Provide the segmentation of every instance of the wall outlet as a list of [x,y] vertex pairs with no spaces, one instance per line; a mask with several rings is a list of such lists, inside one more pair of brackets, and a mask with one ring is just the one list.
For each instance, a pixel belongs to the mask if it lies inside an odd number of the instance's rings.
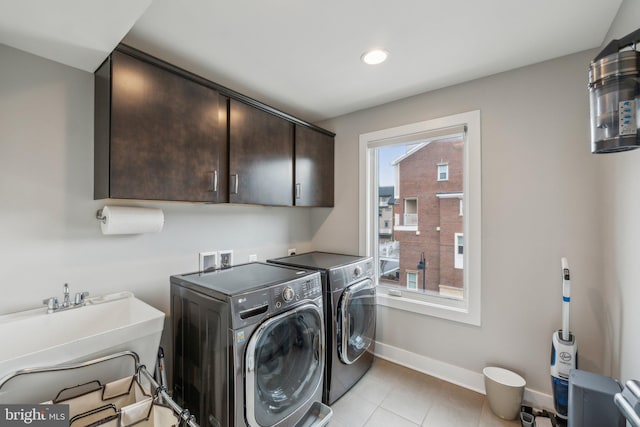
[[297,254],[296,253],[296,249],[294,248],[289,248],[287,252],[288,257],[289,256]]
[[250,262],[254,262],[258,261],[258,257],[257,254],[250,254],[248,258],[249,263]]
[[199,271],[204,271],[216,269],[218,266],[218,252],[215,251],[211,252],[199,252]]
[[220,251],[219,252],[220,264],[220,268],[232,267],[233,263],[233,250],[222,250]]

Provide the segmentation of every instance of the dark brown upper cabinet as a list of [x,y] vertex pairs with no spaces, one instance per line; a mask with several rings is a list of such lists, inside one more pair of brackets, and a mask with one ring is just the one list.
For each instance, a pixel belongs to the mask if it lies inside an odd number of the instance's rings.
[[231,99],[229,113],[229,199],[231,203],[256,204],[278,206],[293,206],[293,160],[294,146],[293,123],[256,107]]
[[301,206],[334,207],[334,137],[307,127],[295,125],[295,206]]
[[173,72],[150,59],[136,53],[131,55],[126,49],[115,51],[95,73],[95,165],[94,198],[165,200],[215,203],[228,201],[227,136],[226,98],[212,88]]

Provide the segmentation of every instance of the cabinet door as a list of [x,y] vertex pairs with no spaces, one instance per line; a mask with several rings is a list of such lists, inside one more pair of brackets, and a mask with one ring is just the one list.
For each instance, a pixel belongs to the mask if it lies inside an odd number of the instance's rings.
[[206,202],[225,202],[227,195],[227,186],[221,186],[221,176],[226,176],[226,121],[221,122],[219,115],[226,115],[226,103],[221,101],[219,93],[212,89],[153,65],[117,51],[112,54],[110,159],[110,198],[146,199]]
[[312,129],[301,126],[296,126],[295,137],[295,206],[317,206],[332,207],[334,203],[334,138],[330,136]]
[[293,205],[293,124],[279,117],[232,99],[230,103],[229,156],[230,160],[229,173],[229,198],[231,203],[242,203],[287,206]]

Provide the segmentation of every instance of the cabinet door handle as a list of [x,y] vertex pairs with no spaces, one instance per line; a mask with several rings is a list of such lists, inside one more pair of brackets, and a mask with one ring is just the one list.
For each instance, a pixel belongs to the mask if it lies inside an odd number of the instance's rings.
[[208,173],[209,177],[209,187],[208,192],[217,192],[218,188],[218,179],[217,170],[212,172]]
[[300,199],[301,197],[301,185],[302,184],[298,183],[296,185],[296,190],[295,195],[296,199]]
[[234,189],[232,193],[233,194],[238,194],[239,179],[239,175],[237,174],[233,174],[230,176],[234,177],[235,182],[234,185]]

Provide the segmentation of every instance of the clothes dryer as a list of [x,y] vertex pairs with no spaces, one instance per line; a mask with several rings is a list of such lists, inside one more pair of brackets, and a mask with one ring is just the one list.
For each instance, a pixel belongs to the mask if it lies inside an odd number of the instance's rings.
[[322,279],[325,314],[326,342],[326,358],[323,397],[323,402],[329,405],[333,403],[357,383],[370,367],[373,361],[376,321],[376,301],[373,262],[373,258],[316,251],[280,258],[268,260],[268,262],[286,266],[315,270],[321,273]]
[[290,427],[297,424],[312,412],[312,405],[321,401],[324,365],[324,334],[321,279],[317,272],[289,268],[263,263],[250,263],[220,270],[171,276],[171,311],[174,355],[173,370],[173,395],[178,404],[191,410],[202,427],[268,427]]

